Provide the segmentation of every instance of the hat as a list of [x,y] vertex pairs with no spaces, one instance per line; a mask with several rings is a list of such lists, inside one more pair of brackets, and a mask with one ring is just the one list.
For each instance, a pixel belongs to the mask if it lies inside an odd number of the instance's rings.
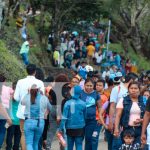
[[93,67],[89,65],[85,65],[87,66],[85,68],[87,72],[93,71]]
[[117,72],[114,77],[113,80],[114,83],[120,83],[121,82],[120,78],[121,80],[122,74],[121,72]]

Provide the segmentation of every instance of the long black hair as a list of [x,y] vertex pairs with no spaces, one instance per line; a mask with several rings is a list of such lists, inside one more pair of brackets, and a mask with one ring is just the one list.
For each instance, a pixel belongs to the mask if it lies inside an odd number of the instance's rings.
[[38,92],[39,91],[36,84],[33,84],[31,87],[30,91],[31,97],[31,104],[35,104],[35,100]]

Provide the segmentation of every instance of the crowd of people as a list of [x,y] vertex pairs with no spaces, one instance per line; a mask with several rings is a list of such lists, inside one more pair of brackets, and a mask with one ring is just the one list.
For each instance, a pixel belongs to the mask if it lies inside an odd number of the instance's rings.
[[[105,130],[105,139],[108,144],[108,150],[132,150],[149,149],[150,139],[149,117],[150,109],[150,71],[145,71],[140,75],[130,72],[124,76],[120,71],[120,69],[113,65],[113,67],[118,71],[111,73],[105,73],[105,70],[101,75],[91,69],[93,68],[82,61],[82,66],[78,66],[81,67],[86,68],[86,74],[80,71],[70,70],[71,78],[64,74],[59,74],[55,78],[50,75],[45,79],[42,70],[36,67],[36,65],[32,64],[27,65],[26,69],[28,76],[15,82],[10,86],[6,84],[6,79],[1,73],[0,78],[0,91],[1,95],[0,102],[0,148],[4,147],[7,150],[19,150],[20,146],[22,150],[41,150],[43,149],[50,150],[54,140],[54,138],[58,132],[67,144],[63,144],[59,136],[60,148],[62,150],[73,150],[75,144],[77,150],[96,150],[98,149],[100,133],[103,127]],[[3,144],[6,136],[5,144]]]
[[[28,57],[29,49],[31,45],[31,40],[27,35],[25,22],[19,28],[24,41],[20,49],[20,53],[28,75],[23,79],[13,82],[12,85],[7,85],[5,76],[0,73],[0,150],[2,147],[7,150],[19,150],[20,146],[22,150],[40,150],[44,149],[48,150],[52,150],[52,146],[55,136],[57,135],[60,145],[60,150],[74,150],[74,143],[77,150],[97,150],[99,143],[100,133],[103,128],[105,130],[104,134],[105,140],[108,145],[108,150],[146,150],[150,149],[150,127],[149,123],[150,119],[150,71],[145,71],[140,74],[137,74],[137,69],[134,63],[123,55],[116,52],[106,50],[104,43],[102,43],[105,34],[102,32],[97,35],[92,33],[85,37],[78,35],[77,31],[70,35],[65,33],[61,35],[61,42],[56,46],[54,43],[53,35],[49,35],[47,51],[52,54],[53,66],[63,68],[68,68],[70,76],[69,77],[65,74],[58,74],[55,78],[51,75],[45,78],[41,69],[30,63]],[[62,140],[67,143],[62,143]]]

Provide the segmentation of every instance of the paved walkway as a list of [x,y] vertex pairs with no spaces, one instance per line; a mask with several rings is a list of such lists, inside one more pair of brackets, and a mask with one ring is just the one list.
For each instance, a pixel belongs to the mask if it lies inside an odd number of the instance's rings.
[[[99,145],[98,150],[107,150],[107,144],[108,143],[104,142],[104,139],[103,141],[104,137],[103,133],[100,134]],[[52,150],[59,150],[59,146],[60,148],[59,143],[56,137],[55,138],[52,144]],[[2,149],[0,149],[1,150],[5,150],[5,142]],[[21,148],[19,149],[21,150]],[[84,144],[83,143],[83,145],[84,145]],[[84,148],[83,147],[83,149],[84,149]]]
[[[103,141],[100,141],[99,144],[98,150],[107,150],[107,143]],[[52,145],[52,150],[59,150],[59,145],[58,141],[54,141]]]

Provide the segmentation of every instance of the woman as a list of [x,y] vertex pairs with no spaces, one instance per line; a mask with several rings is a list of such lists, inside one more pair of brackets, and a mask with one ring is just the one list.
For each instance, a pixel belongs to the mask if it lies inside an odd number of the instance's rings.
[[68,150],[73,150],[74,144],[74,142],[76,146],[76,150],[82,150],[82,143],[84,138],[84,134],[85,120],[86,106],[85,102],[84,102],[79,98],[82,90],[80,86],[77,85],[72,88],[72,98],[68,101],[65,103],[63,111],[63,117],[61,121],[60,128],[59,126],[59,131],[63,131],[65,126],[66,130],[67,138],[67,146]]
[[4,141],[6,130],[5,126],[6,122],[10,125],[12,124],[12,122],[7,112],[7,111],[9,108],[9,101],[11,97],[11,95],[13,92],[14,91],[10,88],[6,86],[5,87],[5,82],[6,78],[1,74],[0,75],[0,150]]
[[114,134],[115,136],[119,136],[120,131],[119,130],[119,126],[120,124],[123,128],[123,131],[127,129],[130,129],[134,131],[135,135],[135,143],[140,143],[140,139],[142,127],[143,118],[145,110],[145,106],[143,101],[143,97],[141,96],[140,95],[140,87],[139,83],[134,81],[129,84],[128,89],[129,95],[121,99],[120,100],[117,105],[117,110],[115,122],[115,129]]
[[40,138],[42,135],[44,127],[44,115],[47,109],[51,110],[51,106],[46,96],[42,95],[40,91],[37,86],[38,85],[34,85],[36,84],[32,85],[31,89],[28,94],[24,97],[21,103],[26,106],[25,109],[25,122],[24,126],[25,136],[26,146],[27,150],[38,150],[38,145]]
[[81,95],[81,99],[86,102],[86,109],[87,107],[86,114],[86,118],[85,135],[85,150],[97,150],[98,146],[98,140],[100,130],[100,126],[97,126],[100,124],[100,120],[96,120],[96,107],[98,108],[98,112],[99,114],[100,102],[100,95],[94,89],[94,83],[92,79],[86,79],[85,82],[84,86],[84,90],[82,90]]

